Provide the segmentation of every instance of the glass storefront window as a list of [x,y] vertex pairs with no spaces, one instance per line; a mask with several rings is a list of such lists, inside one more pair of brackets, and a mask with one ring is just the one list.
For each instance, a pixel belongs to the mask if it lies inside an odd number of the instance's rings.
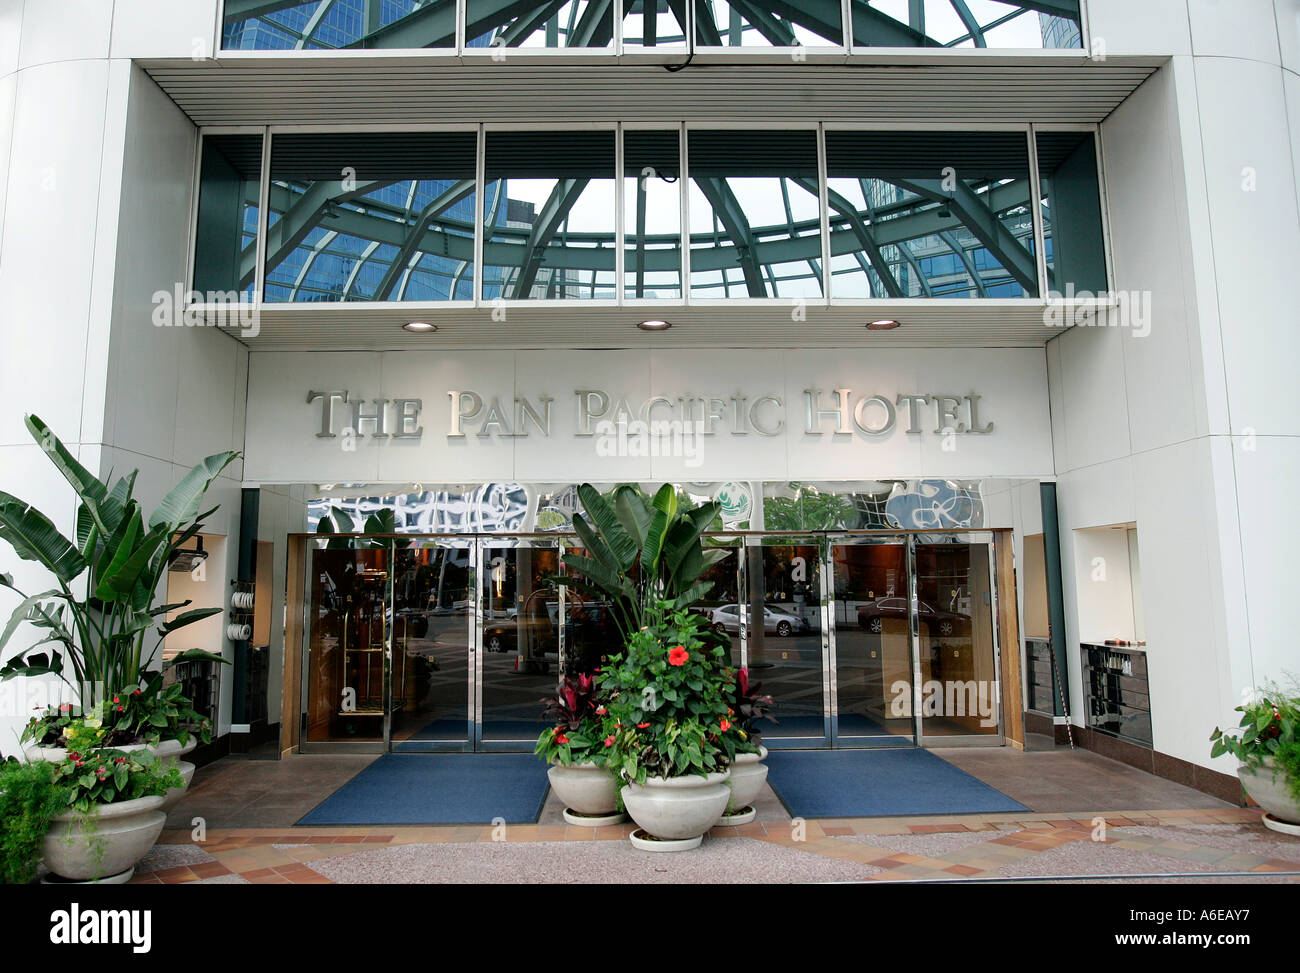
[[1041,49],[1082,47],[1079,0],[1057,0],[1049,5],[1041,3],[997,2],[993,0],[851,0],[854,45],[878,47],[961,47]]
[[832,280],[831,297],[870,298],[1021,298],[1038,296],[1027,143],[1023,132],[866,132],[828,131],[826,137]]
[[255,282],[262,148],[262,136],[258,134],[233,134],[229,135],[205,135],[202,149],[195,246],[194,289],[207,296],[210,292],[236,293],[246,299],[252,299]]
[[484,299],[614,299],[615,295],[615,133],[611,131],[563,132],[488,132],[486,138],[484,216]]
[[629,131],[624,134],[624,224],[625,229],[624,294],[627,299],[681,299],[681,217],[679,132],[674,131]]
[[812,131],[689,131],[688,139],[691,293],[698,299],[820,297],[822,260],[816,134]]
[[668,50],[682,50],[686,49],[688,0],[631,0],[624,5],[624,18],[622,26],[624,49],[647,51]]
[[752,3],[747,0],[695,0],[695,31],[697,47],[731,48],[840,46],[844,41],[839,3]]
[[412,133],[282,134],[272,140],[265,293],[266,302],[417,301],[470,300],[473,295],[473,274],[476,136],[473,132]]
[[466,43],[470,48],[582,48],[611,48],[613,44],[613,5],[606,0],[570,0],[562,3],[504,4],[496,0],[466,0],[467,16]]
[[456,4],[445,1],[426,3],[421,0],[279,0],[224,0],[222,48],[226,50],[325,50],[355,48],[454,48],[456,43]]
[[1053,296],[1084,292],[1095,295],[1108,289],[1095,139],[1092,132],[1040,132],[1036,134],[1041,206],[1048,273],[1048,291]]

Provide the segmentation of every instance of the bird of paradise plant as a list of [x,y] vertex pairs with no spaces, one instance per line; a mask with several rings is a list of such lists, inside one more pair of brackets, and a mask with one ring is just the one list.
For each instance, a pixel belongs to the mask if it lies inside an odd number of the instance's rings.
[[[192,468],[147,517],[133,494],[137,470],[109,483],[90,474],[38,416],[26,416],[29,433],[80,498],[75,523],[75,543],[63,535],[48,517],[31,504],[0,490],[0,538],[10,544],[19,558],[41,564],[54,579],[54,587],[29,595],[18,589],[10,574],[0,574],[0,586],[13,590],[21,599],[0,635],[0,654],[26,622],[42,636],[0,666],[0,680],[56,674],[76,690],[83,708],[102,701],[105,693],[130,692],[144,683],[154,657],[167,634],[224,610],[220,607],[188,609],[167,619],[167,615],[192,603],[156,604],[155,599],[173,553],[202,530],[204,520],[218,508],[200,512],[204,495],[215,478],[239,454],[227,451],[209,456]],[[202,659],[225,662],[219,655],[191,649],[172,658],[166,665]],[[148,687],[162,684],[150,679]]]

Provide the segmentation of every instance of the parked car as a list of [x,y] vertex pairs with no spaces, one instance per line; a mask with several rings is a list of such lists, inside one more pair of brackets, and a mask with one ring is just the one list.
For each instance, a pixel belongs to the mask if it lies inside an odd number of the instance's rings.
[[[904,621],[908,620],[908,599],[900,597],[889,597],[862,605],[857,610],[859,627],[873,634],[880,634],[883,630],[883,622],[887,617]],[[926,626],[931,634],[945,637],[970,632],[970,617],[961,613],[939,610],[925,602],[918,602],[918,620]]]
[[[803,633],[810,630],[810,624],[801,616],[777,607],[763,605],[764,618],[763,625],[764,631],[784,637],[797,633]],[[715,631],[722,633],[739,632],[740,622],[740,607],[736,604],[728,604],[713,610],[710,621]]]

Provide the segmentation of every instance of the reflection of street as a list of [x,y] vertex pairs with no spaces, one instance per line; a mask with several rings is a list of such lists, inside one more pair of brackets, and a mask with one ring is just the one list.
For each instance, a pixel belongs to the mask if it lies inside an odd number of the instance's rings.
[[757,728],[764,737],[823,736],[823,703],[821,639],[815,632],[783,637],[753,634],[750,640],[749,659],[752,679],[762,682],[762,692],[772,695],[776,703],[773,713],[780,726],[762,720]]

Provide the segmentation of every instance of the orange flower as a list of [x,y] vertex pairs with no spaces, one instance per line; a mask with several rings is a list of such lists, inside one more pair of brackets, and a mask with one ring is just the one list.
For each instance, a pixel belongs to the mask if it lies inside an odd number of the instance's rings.
[[682,666],[687,662],[690,656],[683,646],[679,645],[670,650],[669,657],[669,663],[673,666]]

